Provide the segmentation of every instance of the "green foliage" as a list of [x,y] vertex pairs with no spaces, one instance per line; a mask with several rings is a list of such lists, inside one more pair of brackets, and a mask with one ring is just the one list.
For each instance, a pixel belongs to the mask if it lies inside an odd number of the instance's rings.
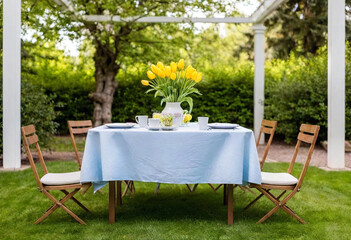
[[51,97],[55,103],[55,110],[57,113],[55,120],[58,124],[58,132],[67,132],[67,120],[88,119],[92,119],[93,109],[92,101],[88,95],[93,91],[94,83],[93,77],[94,71],[92,60],[88,56],[82,55],[76,58],[64,55],[63,51],[55,49],[55,41],[47,41],[44,43],[38,42],[34,44],[25,41],[24,48],[25,55],[22,58],[22,71],[26,77],[31,82],[45,90],[45,94]]
[[[305,56],[309,53],[316,54],[319,48],[325,45],[327,41],[328,15],[328,0],[287,0],[282,3],[280,7],[265,22],[265,26],[267,26],[267,42],[270,50],[273,51],[273,57],[282,58],[288,58],[291,51],[296,51],[297,53]],[[351,11],[351,0],[345,0],[346,8],[346,38],[349,42],[351,39],[351,23],[350,19]]]
[[204,71],[204,80],[199,84],[198,88],[202,95],[194,97],[194,108],[193,112],[194,120],[195,122],[198,116],[210,116],[210,122],[233,122],[247,127],[252,128],[253,124],[253,64],[250,62],[242,62],[244,63],[239,63],[234,67],[213,66],[207,70]]
[[[36,131],[39,138],[42,146],[48,146],[50,140],[52,136],[55,132],[57,125],[54,121],[56,114],[54,110],[54,103],[51,97],[47,96],[42,89],[36,86],[29,82],[25,79],[22,79],[21,86],[21,125],[27,125],[34,124],[36,127]],[[2,155],[2,128],[2,124],[0,127],[0,152]],[[0,120],[2,123],[2,95],[1,93],[0,98],[1,103],[0,108]],[[2,91],[2,83],[0,86],[0,91]]]
[[300,124],[305,123],[316,124],[321,126],[319,139],[326,139],[327,129],[327,54],[325,48],[320,50],[318,56],[305,58],[301,57],[296,58],[293,53],[288,60],[275,60],[270,62],[266,68],[267,81],[266,88],[265,113],[266,118],[278,121],[278,126],[276,132],[284,136],[285,141],[290,142],[294,140],[298,131]]

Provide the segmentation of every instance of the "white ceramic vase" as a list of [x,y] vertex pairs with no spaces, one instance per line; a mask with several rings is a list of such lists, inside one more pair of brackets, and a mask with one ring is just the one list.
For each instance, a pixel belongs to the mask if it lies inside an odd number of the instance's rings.
[[166,105],[162,112],[162,114],[173,114],[174,117],[173,122],[173,126],[178,127],[181,125],[183,118],[183,110],[180,105],[182,104],[179,102],[166,102]]

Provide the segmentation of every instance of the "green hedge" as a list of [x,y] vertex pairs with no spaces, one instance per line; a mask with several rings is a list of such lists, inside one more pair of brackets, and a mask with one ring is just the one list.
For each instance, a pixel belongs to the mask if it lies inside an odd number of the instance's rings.
[[[26,79],[22,77],[21,88],[21,126],[25,125],[34,124],[36,127],[36,131],[39,138],[41,146],[48,146],[51,138],[55,131],[58,124],[54,121],[56,117],[56,114],[54,110],[54,103],[51,97],[50,97],[44,93],[43,89],[40,88],[27,81]],[[2,125],[1,123],[0,130],[0,154],[2,154],[3,147],[2,130]],[[2,96],[0,93],[0,121],[2,122]],[[2,93],[2,85],[1,83],[0,88],[1,93]]]

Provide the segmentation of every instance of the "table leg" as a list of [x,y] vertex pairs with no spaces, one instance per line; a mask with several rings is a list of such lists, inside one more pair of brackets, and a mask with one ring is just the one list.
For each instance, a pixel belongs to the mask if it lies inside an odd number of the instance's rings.
[[109,223],[111,224],[115,222],[115,181],[110,181],[109,184]]
[[117,206],[121,206],[122,204],[122,198],[121,189],[122,189],[121,185],[121,181],[117,181]]
[[233,223],[233,184],[229,184],[227,185],[228,199],[227,197],[228,201],[227,203],[228,205],[228,225],[232,225]]
[[227,205],[228,202],[227,199],[228,201],[227,196],[227,184],[224,184],[223,187],[223,205]]

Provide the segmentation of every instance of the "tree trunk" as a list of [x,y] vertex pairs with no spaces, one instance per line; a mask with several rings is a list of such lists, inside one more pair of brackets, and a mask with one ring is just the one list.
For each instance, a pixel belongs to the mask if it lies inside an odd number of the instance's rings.
[[103,124],[111,122],[112,115],[111,113],[112,109],[113,97],[118,84],[115,78],[118,71],[120,67],[116,62],[116,55],[111,51],[105,47],[98,43],[96,46],[96,51],[94,56],[95,66],[95,72],[96,90],[91,96],[93,100],[94,104],[94,113],[93,118],[94,126],[99,126]]

